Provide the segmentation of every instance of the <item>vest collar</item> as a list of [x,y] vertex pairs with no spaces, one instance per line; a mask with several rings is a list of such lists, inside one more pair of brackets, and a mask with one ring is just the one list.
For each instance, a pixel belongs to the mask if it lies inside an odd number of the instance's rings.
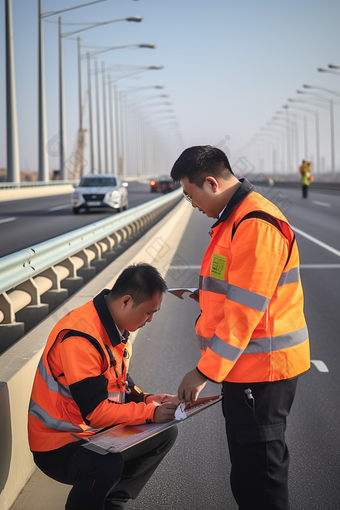
[[219,224],[227,219],[235,208],[254,190],[254,186],[245,178],[240,179],[241,185],[235,192],[226,206],[220,218],[213,224],[211,228],[215,227]]
[[105,288],[101,293],[96,296],[93,300],[94,305],[99,317],[99,318],[103,325],[110,340],[113,347],[115,347],[118,345],[129,335],[127,331],[124,331],[123,335],[121,335],[109,311],[105,301],[105,298],[111,290]]

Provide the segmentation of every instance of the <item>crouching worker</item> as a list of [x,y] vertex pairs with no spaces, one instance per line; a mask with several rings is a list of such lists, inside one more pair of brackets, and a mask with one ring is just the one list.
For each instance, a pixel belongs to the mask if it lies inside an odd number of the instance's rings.
[[74,436],[85,437],[92,435],[104,428],[118,424],[135,425],[153,422],[161,423],[173,420],[176,404],[160,404],[168,395],[152,395],[144,393],[136,387],[127,372],[131,350],[128,332],[136,331],[152,320],[153,314],[160,309],[164,291],[168,290],[165,281],[153,266],[141,263],[128,267],[122,272],[111,290],[104,290],[91,301],[65,315],[54,327],[49,337],[36,373],[30,402],[28,423],[29,441],[36,465],[48,476],[62,483],[73,485],[66,503],[65,510],[106,510],[123,509],[127,500],[136,498],[161,461],[174,444],[177,434],[177,428],[173,427],[121,453],[99,454],[82,447],[84,439],[77,440]]

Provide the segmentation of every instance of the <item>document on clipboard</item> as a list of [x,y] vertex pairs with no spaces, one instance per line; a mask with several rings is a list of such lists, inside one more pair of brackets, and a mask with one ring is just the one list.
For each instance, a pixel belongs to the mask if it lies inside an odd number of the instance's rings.
[[103,455],[110,453],[114,453],[121,452],[138,444],[171,427],[204,410],[220,401],[222,397],[222,395],[198,398],[196,402],[192,404],[188,404],[185,408],[185,417],[179,420],[175,419],[169,422],[157,424],[158,423],[145,424],[132,426],[118,425],[92,436],[86,438],[86,443],[81,446]]
[[184,299],[182,295],[186,292],[190,292],[188,293],[192,294],[197,290],[199,290],[196,288],[169,288],[167,292],[172,294],[179,298],[180,299]]

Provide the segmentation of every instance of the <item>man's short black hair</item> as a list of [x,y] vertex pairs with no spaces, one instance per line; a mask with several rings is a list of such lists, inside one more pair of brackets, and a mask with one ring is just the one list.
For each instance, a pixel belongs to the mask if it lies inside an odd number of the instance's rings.
[[172,179],[175,181],[179,181],[182,177],[187,177],[189,181],[198,187],[202,188],[205,178],[209,175],[222,178],[228,180],[233,173],[228,159],[225,153],[221,150],[215,147],[208,145],[202,146],[195,146],[187,148],[179,157],[173,166],[170,174]]
[[109,294],[111,299],[118,299],[126,295],[130,295],[134,301],[134,306],[137,306],[146,301],[149,301],[157,292],[164,293],[168,290],[167,284],[156,268],[149,264],[145,263],[139,263],[137,264],[133,264],[124,269],[117,279]]

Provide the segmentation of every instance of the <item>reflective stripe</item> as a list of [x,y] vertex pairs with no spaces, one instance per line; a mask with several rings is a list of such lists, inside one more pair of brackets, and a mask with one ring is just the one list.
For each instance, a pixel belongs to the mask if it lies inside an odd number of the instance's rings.
[[243,350],[236,347],[223,341],[216,335],[214,335],[211,340],[209,348],[218,355],[222,357],[231,361],[235,361],[239,358],[243,351]]
[[[256,300],[260,296],[259,298],[268,299],[258,294],[253,293],[244,289],[230,285],[228,281],[222,281],[208,276],[204,276],[200,275],[199,282],[199,289],[219,294],[229,296],[227,297],[233,301],[240,302],[240,304],[244,304],[236,299],[230,298],[230,293],[232,289],[240,289],[241,291],[248,292],[256,296]],[[277,286],[282,286],[286,284],[293,283],[298,283],[300,276],[300,271],[299,267],[295,267],[286,272],[282,273]],[[264,309],[257,308],[254,306],[245,305],[260,311],[264,311],[267,305],[266,304]]]
[[201,290],[212,292],[226,296],[230,300],[259,311],[264,312],[270,301],[270,299],[256,293],[230,284],[226,281],[222,281],[211,277],[201,275],[199,284]]
[[222,357],[231,361],[236,361],[239,357],[242,354],[243,350],[233,346],[222,340],[216,335],[211,338],[201,336],[197,335],[198,341],[201,349],[206,350],[207,346],[214,352],[218,355]]
[[228,287],[229,285],[227,281],[224,281],[216,279],[212,277],[204,276],[200,275],[199,283],[199,287],[201,290],[208,291],[224,295],[227,295]]
[[308,340],[308,329],[306,325],[305,327],[299,330],[281,335],[265,338],[261,338],[251,339],[248,345],[244,351],[244,354],[265,353],[282,350],[291,347],[301,344]]
[[38,369],[38,370],[42,378],[45,382],[49,390],[60,394],[65,397],[69,398],[73,398],[72,397],[69,387],[60,383],[53,378],[53,376],[49,375],[46,368],[43,363],[43,360],[42,356],[39,362]]
[[108,393],[108,399],[113,401],[118,402],[125,403],[125,392],[110,392],[112,393]]
[[78,427],[69,422],[64,421],[55,419],[50,415],[42,408],[31,399],[29,407],[29,414],[34,417],[38,418],[48,429],[56,430],[66,432],[82,432],[81,427]]
[[306,325],[305,327],[299,330],[285,334],[272,337],[260,338],[252,338],[244,351],[233,346],[225,342],[215,335],[211,338],[197,335],[197,337],[200,349],[205,350],[209,347],[215,353],[224,358],[235,362],[241,354],[247,354],[266,353],[281,350],[298,345],[308,340],[308,329]]
[[207,350],[205,349],[209,346],[212,339],[213,338],[204,337],[200,335],[196,335],[197,337],[198,342],[200,350]]
[[286,272],[283,272],[281,275],[277,286],[281,286],[292,283],[299,283],[300,273],[299,267],[295,267]]
[[243,305],[258,311],[263,312],[265,311],[270,301],[270,299],[266,297],[251,291],[229,284],[228,292],[227,295],[227,299],[231,301],[236,302]]

